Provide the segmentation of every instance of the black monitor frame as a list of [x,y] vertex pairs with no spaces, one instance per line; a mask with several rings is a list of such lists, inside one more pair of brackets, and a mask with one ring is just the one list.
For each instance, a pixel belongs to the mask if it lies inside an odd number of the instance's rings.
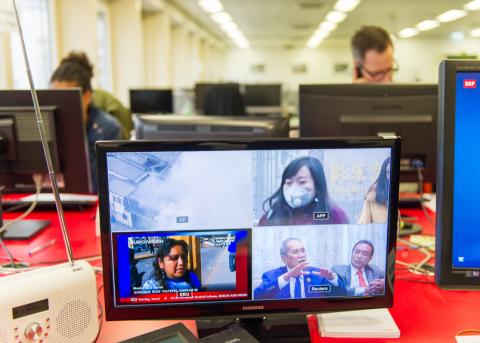
[[[37,94],[40,106],[43,111],[43,116],[50,119],[48,125],[55,132],[51,133],[54,138],[50,145],[53,157],[56,174],[63,174],[64,187],[60,191],[72,193],[92,193],[87,141],[83,117],[81,89],[77,89],[47,90],[38,90]],[[1,90],[0,95],[0,117],[13,119],[14,137],[18,156],[22,159],[22,154],[28,154],[30,162],[20,165],[14,160],[9,161],[7,166],[0,171],[0,183],[5,186],[5,193],[31,192],[35,190],[31,176],[34,173],[48,173],[42,146],[39,136],[36,121],[31,92],[27,90]],[[23,116],[22,127],[18,126],[18,117],[15,117],[20,113],[31,114],[31,118]],[[19,130],[31,130],[20,133],[28,138],[19,138]]]
[[244,87],[244,101],[246,107],[250,106],[261,107],[265,106],[272,107],[280,107],[282,104],[282,84],[245,84]]
[[170,115],[166,116],[148,115],[136,115],[134,119],[136,139],[156,140],[163,139],[239,139],[265,138],[284,137],[289,137],[289,123],[288,118],[274,117],[221,116],[189,115]]
[[[156,142],[142,141],[113,141],[97,143],[97,161],[99,180],[99,190],[101,237],[105,300],[105,315],[108,320],[187,318],[203,319],[207,318],[234,317],[290,316],[325,311],[334,311],[391,307],[393,303],[393,293],[398,200],[398,192],[400,139],[365,138],[331,139],[281,139],[210,141],[160,141]],[[158,306],[140,307],[129,306],[115,307],[114,303],[115,299],[112,256],[113,248],[111,237],[109,195],[107,168],[107,153],[112,152],[183,151],[225,151],[282,149],[373,148],[380,147],[391,148],[392,153],[391,166],[391,180],[396,187],[392,187],[389,200],[392,207],[389,216],[387,239],[385,295],[357,298],[353,297],[337,299],[325,299],[319,298],[304,300],[281,300],[225,302],[198,305],[192,304],[186,304],[167,306]]]
[[205,97],[209,90],[216,87],[221,88],[234,88],[240,91],[240,84],[236,83],[196,83],[194,87],[194,102],[195,110],[198,114],[203,112]]
[[465,270],[456,270],[452,267],[453,245],[453,217],[454,167],[456,99],[456,80],[457,72],[480,72],[480,61],[468,61],[448,60],[442,62],[439,67],[439,96],[438,146],[437,189],[436,216],[436,245],[435,268],[435,280],[438,286],[445,289],[475,289],[480,290],[480,277],[467,277]]
[[129,89],[130,105],[130,110],[134,113],[173,113],[173,93],[172,89],[145,89]]
[[435,186],[436,169],[437,89],[437,84],[319,84],[317,85],[300,85],[299,93],[300,137],[370,136],[395,134],[402,137],[401,173],[400,182],[418,182],[417,170],[411,164],[415,158],[424,161],[424,180]]

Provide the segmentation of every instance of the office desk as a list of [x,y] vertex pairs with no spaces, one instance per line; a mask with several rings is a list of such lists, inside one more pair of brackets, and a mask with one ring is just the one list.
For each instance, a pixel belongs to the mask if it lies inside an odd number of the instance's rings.
[[[17,260],[26,261],[33,265],[58,263],[67,259],[58,218],[55,212],[35,212],[28,217],[34,219],[47,219],[52,221],[51,225],[29,241],[7,240],[5,242],[12,254]],[[96,207],[90,207],[80,211],[65,210],[66,224],[70,237],[73,254],[75,259],[81,259],[89,257],[99,257],[91,261],[92,265],[101,266],[101,261],[100,257],[101,251],[100,238],[95,236],[95,219]],[[179,322],[177,321],[154,320],[142,321],[106,321],[103,315],[100,333],[96,341],[98,343],[104,343],[117,342]],[[51,240],[55,238],[57,243],[29,257],[28,252],[35,247]],[[196,335],[196,326],[195,321],[181,321]],[[103,279],[97,275],[97,284],[99,288],[103,283]],[[15,216],[5,212],[4,219],[11,219]],[[103,289],[98,295],[103,308]],[[2,263],[6,262],[2,250]]]
[[[445,291],[438,288],[433,282],[433,277],[416,276],[397,265],[394,296],[394,306],[390,311],[401,332],[400,342],[454,342],[454,335],[461,330],[475,328],[480,330],[480,292],[464,291]],[[28,261],[32,264],[65,260],[65,254],[58,219],[54,212],[38,212],[32,214],[30,218],[41,219],[52,219],[52,225],[30,241],[6,241],[13,255],[18,259]],[[95,208],[88,208],[81,212],[77,211],[66,211],[66,221],[71,237],[72,248],[75,258],[81,258],[100,254],[100,240],[95,235]],[[103,322],[98,342],[112,342],[132,336],[138,335],[172,323],[168,321],[137,321],[133,323],[125,322]],[[401,212],[406,215],[419,218],[419,222],[423,225],[425,234],[434,234],[434,227],[426,218],[420,209],[409,209]],[[418,252],[399,248],[396,259],[411,262],[418,262],[423,258]],[[57,239],[56,244],[34,255],[30,259],[27,252],[35,246],[53,238]],[[398,342],[398,339],[362,339],[358,342]],[[321,342],[351,342],[353,339],[330,339],[322,338]],[[196,332],[195,321],[183,321],[194,332]],[[12,218],[12,214],[6,213],[4,217],[8,219]]]

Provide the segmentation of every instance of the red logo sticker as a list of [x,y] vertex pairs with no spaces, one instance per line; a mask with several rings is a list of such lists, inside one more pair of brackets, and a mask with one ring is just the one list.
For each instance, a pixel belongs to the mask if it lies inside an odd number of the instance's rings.
[[463,88],[476,88],[476,80],[474,79],[465,79],[467,80],[463,80]]

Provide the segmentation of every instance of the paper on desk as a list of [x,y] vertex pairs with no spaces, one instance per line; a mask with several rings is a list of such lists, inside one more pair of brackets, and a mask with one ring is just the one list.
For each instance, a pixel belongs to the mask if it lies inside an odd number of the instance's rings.
[[362,338],[397,338],[401,335],[398,327],[387,309],[374,309],[317,314],[319,328],[322,337],[339,337]]
[[455,336],[456,340],[457,343],[480,343],[480,335],[470,335],[466,336]]

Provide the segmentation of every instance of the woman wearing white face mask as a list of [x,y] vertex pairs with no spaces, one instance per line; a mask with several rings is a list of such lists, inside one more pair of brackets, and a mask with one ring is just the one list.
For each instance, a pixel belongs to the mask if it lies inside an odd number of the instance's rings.
[[260,220],[258,225],[262,226],[267,225],[300,225],[333,224],[343,224],[348,223],[348,219],[342,209],[337,206],[329,199],[325,175],[323,167],[318,159],[310,157],[301,157],[290,162],[283,172],[281,185],[273,195],[264,201],[263,208],[265,212]]

